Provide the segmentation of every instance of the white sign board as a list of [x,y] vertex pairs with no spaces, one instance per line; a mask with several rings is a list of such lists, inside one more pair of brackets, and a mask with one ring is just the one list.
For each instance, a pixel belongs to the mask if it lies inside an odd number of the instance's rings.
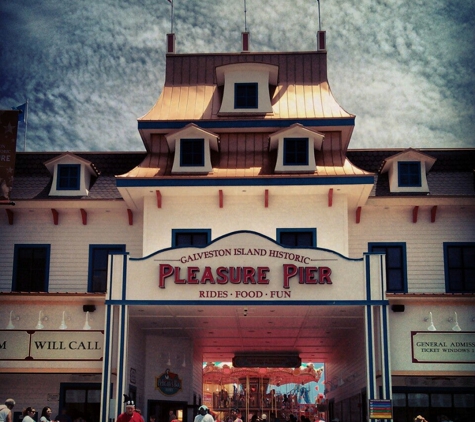
[[450,331],[448,332],[411,332],[412,340],[412,352],[413,362],[418,363],[475,363],[475,332],[456,332]]
[[[251,232],[239,232],[220,238],[205,248],[176,248],[160,251],[145,258],[135,259],[126,255],[126,277],[124,277],[122,263],[116,261],[120,258],[115,255],[111,268],[113,283],[110,298],[118,300],[203,301],[240,301],[245,300],[268,301],[292,301],[367,300],[367,293],[363,259],[350,259],[332,251],[319,249],[284,248],[266,237]],[[127,288],[122,289],[125,281]]]
[[104,335],[102,331],[89,330],[85,331],[41,330],[32,331],[14,330],[0,330],[0,360],[54,360],[58,361],[65,360],[75,361],[94,360],[101,360],[103,356]]

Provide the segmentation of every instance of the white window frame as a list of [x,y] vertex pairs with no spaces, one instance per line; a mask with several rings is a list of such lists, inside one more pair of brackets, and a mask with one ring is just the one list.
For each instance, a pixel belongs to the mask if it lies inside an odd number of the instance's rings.
[[[298,123],[274,133],[269,136],[269,150],[277,149],[277,158],[274,173],[314,173],[316,168],[315,150],[321,150],[324,137],[322,133],[309,129]],[[303,138],[308,139],[308,165],[288,165],[284,164],[284,138]]]
[[[219,151],[219,139],[218,135],[200,128],[194,124],[189,124],[183,128],[165,135],[170,151],[174,152],[174,156],[172,170],[172,174],[188,173],[201,174],[209,173],[213,171],[211,160],[211,150]],[[204,166],[181,166],[181,141],[186,139],[204,139]]]
[[[271,103],[269,85],[277,85],[278,71],[278,66],[259,63],[236,63],[217,67],[216,72],[218,86],[224,86],[222,103],[218,115],[227,115],[244,114],[261,115],[272,114],[273,111]],[[235,108],[235,83],[257,83],[258,87],[257,108]]]
[[[380,173],[388,173],[390,193],[422,193],[429,192],[429,189],[427,179],[427,174],[435,163],[436,159],[411,148],[394,155],[386,159],[383,164]],[[420,186],[399,186],[399,162],[420,162],[420,169],[421,173],[420,178],[421,182]]]
[[[99,175],[99,172],[96,170],[91,162],[75,155],[71,153],[65,153],[44,163],[48,170],[53,175],[53,179],[49,195],[50,196],[88,196],[92,177]],[[79,189],[58,189],[58,176],[59,172],[58,169],[59,165],[80,165],[79,185]]]

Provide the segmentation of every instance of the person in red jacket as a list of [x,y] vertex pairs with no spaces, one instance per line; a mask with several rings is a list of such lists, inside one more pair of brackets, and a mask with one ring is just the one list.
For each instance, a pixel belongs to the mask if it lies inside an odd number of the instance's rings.
[[121,413],[117,418],[117,422],[143,422],[143,418],[142,417],[139,413],[135,412],[135,405],[134,401],[130,399],[127,395],[124,394],[124,396],[125,412]]

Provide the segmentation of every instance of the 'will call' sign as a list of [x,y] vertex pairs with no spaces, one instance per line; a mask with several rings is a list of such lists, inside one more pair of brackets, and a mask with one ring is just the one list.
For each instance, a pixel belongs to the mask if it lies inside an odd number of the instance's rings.
[[104,335],[103,331],[56,331],[42,330],[35,331],[13,330],[0,330],[0,360],[68,360],[73,361],[96,360],[94,361],[102,360],[103,354],[103,349]]

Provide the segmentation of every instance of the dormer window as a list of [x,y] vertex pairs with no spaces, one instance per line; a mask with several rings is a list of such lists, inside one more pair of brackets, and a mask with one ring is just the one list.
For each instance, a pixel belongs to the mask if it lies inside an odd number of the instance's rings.
[[223,96],[218,115],[225,116],[230,115],[241,114],[262,115],[271,114],[273,111],[271,103],[271,86],[277,86],[278,66],[260,63],[236,63],[227,65],[220,66],[216,68],[217,85],[223,87]]
[[258,109],[258,83],[235,83],[235,109]]
[[398,183],[399,187],[421,187],[421,162],[417,161],[398,161]]
[[57,182],[57,190],[79,190],[80,186],[80,172],[81,168],[79,164],[59,164],[57,169],[58,173]]
[[429,192],[427,180],[427,174],[437,159],[425,154],[411,148],[388,158],[383,162],[380,173],[388,173],[390,193],[412,193]]
[[100,173],[93,163],[69,152],[60,155],[44,163],[44,164],[52,175],[53,179],[49,196],[87,196],[92,182]]
[[283,155],[284,166],[308,166],[309,162],[309,138],[284,138],[284,157]]
[[205,162],[204,151],[204,139],[180,139],[180,167],[186,167],[190,166],[193,167],[203,167]]
[[321,150],[324,135],[313,130],[304,127],[298,123],[274,133],[270,137],[269,150],[277,149],[277,156],[275,168],[275,173],[287,173],[291,172],[298,173],[310,173],[315,172],[316,167],[315,154],[315,150]]
[[218,151],[218,136],[215,134],[198,127],[194,124],[189,124],[183,128],[166,135],[167,142],[171,152],[174,152],[174,156],[172,169],[172,173],[197,173],[204,174],[212,171],[211,154],[211,150]]

